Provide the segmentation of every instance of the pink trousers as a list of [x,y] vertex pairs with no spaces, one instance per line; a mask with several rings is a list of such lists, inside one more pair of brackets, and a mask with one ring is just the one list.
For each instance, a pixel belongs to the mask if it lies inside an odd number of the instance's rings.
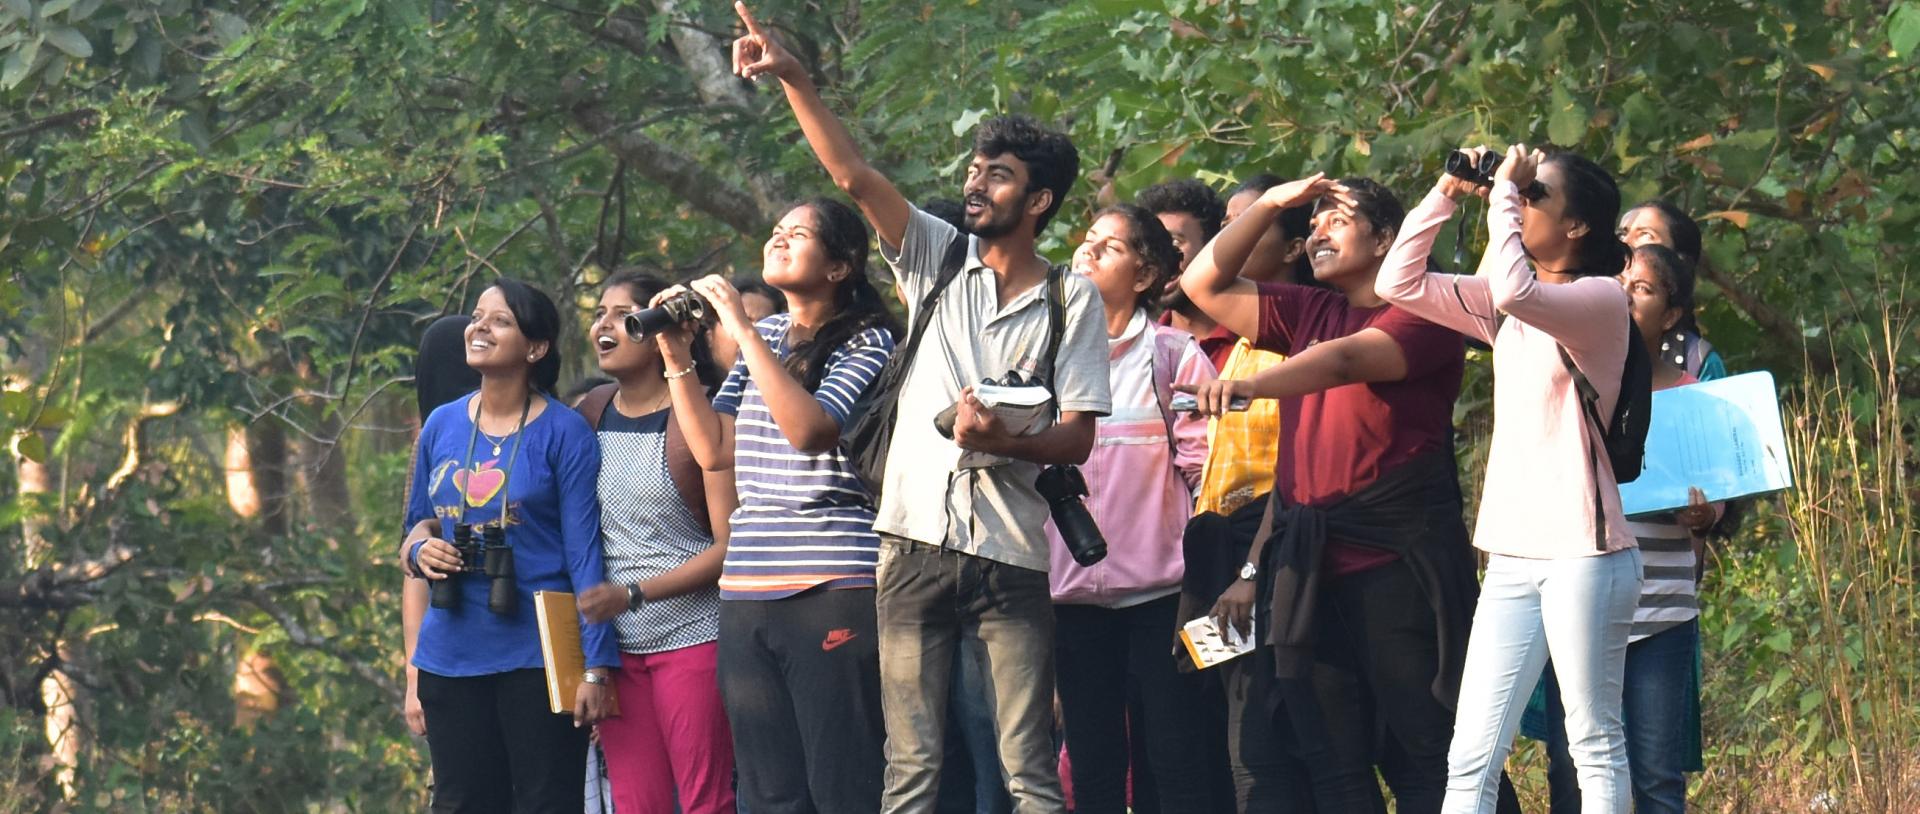
[[683,814],[734,814],[733,779],[734,759],[729,727],[720,698],[716,675],[717,645],[712,642],[649,655],[623,653],[621,669],[613,681],[622,714],[602,721],[598,726],[617,814],[673,814],[677,797]]

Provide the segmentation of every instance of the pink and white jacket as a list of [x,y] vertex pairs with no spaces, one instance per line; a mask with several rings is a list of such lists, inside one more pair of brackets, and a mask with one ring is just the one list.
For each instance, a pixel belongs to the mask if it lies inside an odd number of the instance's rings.
[[1216,370],[1189,333],[1155,323],[1138,310],[1121,336],[1109,339],[1112,414],[1098,419],[1095,444],[1086,463],[1080,466],[1091,492],[1085,503],[1106,538],[1108,557],[1088,568],[1075,563],[1050,520],[1046,526],[1050,544],[1050,585],[1054,602],[1125,608],[1178,592],[1183,576],[1182,537],[1193,508],[1192,491],[1199,481],[1207,450],[1207,420],[1189,413],[1174,414],[1168,407],[1175,383],[1195,383],[1215,379]]

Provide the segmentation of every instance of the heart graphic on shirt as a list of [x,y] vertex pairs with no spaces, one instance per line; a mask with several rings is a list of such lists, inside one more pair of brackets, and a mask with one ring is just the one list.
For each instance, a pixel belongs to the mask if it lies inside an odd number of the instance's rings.
[[505,482],[505,473],[501,470],[493,468],[498,460],[479,463],[475,469],[470,471],[463,469],[454,473],[453,480],[457,490],[464,494],[468,505],[476,508],[484,506],[499,493]]

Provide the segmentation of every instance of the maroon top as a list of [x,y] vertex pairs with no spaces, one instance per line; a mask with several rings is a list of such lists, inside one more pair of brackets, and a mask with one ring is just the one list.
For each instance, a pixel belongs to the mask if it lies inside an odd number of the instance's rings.
[[[1202,351],[1214,365],[1216,370],[1224,368],[1226,360],[1240,337],[1224,327],[1216,324],[1215,328],[1205,336],[1195,336]],[[1167,311],[1160,314],[1159,325],[1173,326],[1173,312]]]
[[[1324,506],[1371,485],[1385,473],[1426,452],[1448,447],[1452,430],[1452,413],[1464,366],[1464,343],[1461,335],[1388,304],[1370,308],[1353,307],[1341,292],[1281,283],[1261,283],[1258,348],[1292,357],[1321,341],[1346,337],[1368,328],[1378,329],[1399,343],[1408,370],[1405,379],[1393,382],[1351,384],[1283,401],[1275,488],[1290,504]],[[1393,562],[1397,556],[1377,549],[1329,542],[1325,554],[1326,575],[1337,577]]]

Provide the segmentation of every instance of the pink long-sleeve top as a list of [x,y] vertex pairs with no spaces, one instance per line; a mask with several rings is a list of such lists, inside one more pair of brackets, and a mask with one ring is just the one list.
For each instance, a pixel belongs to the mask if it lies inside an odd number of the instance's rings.
[[[1561,344],[1599,393],[1599,415],[1612,415],[1629,342],[1629,299],[1617,279],[1596,276],[1558,285],[1537,282],[1521,242],[1521,198],[1515,184],[1500,180],[1492,189],[1488,214],[1489,246],[1474,276],[1425,273],[1424,268],[1438,230],[1452,216],[1456,204],[1436,187],[1408,216],[1376,279],[1379,296],[1417,315],[1488,343],[1494,348],[1494,428],[1474,539],[1475,546],[1492,554],[1541,559],[1593,556],[1634,547],[1638,544],[1622,513],[1618,487],[1607,461],[1602,432],[1586,418],[1572,379],[1555,347]],[[1596,546],[1596,493],[1605,515],[1604,544]]]
[[1140,310],[1119,337],[1109,339],[1112,414],[1098,418],[1095,445],[1081,469],[1090,489],[1085,503],[1108,542],[1108,557],[1092,566],[1081,566],[1072,559],[1051,520],[1045,525],[1050,544],[1050,584],[1053,600],[1062,603],[1126,607],[1178,593],[1184,573],[1182,538],[1193,509],[1193,493],[1207,456],[1207,421],[1194,414],[1168,411],[1173,385],[1197,383],[1215,379],[1215,368],[1189,333],[1154,323]]

